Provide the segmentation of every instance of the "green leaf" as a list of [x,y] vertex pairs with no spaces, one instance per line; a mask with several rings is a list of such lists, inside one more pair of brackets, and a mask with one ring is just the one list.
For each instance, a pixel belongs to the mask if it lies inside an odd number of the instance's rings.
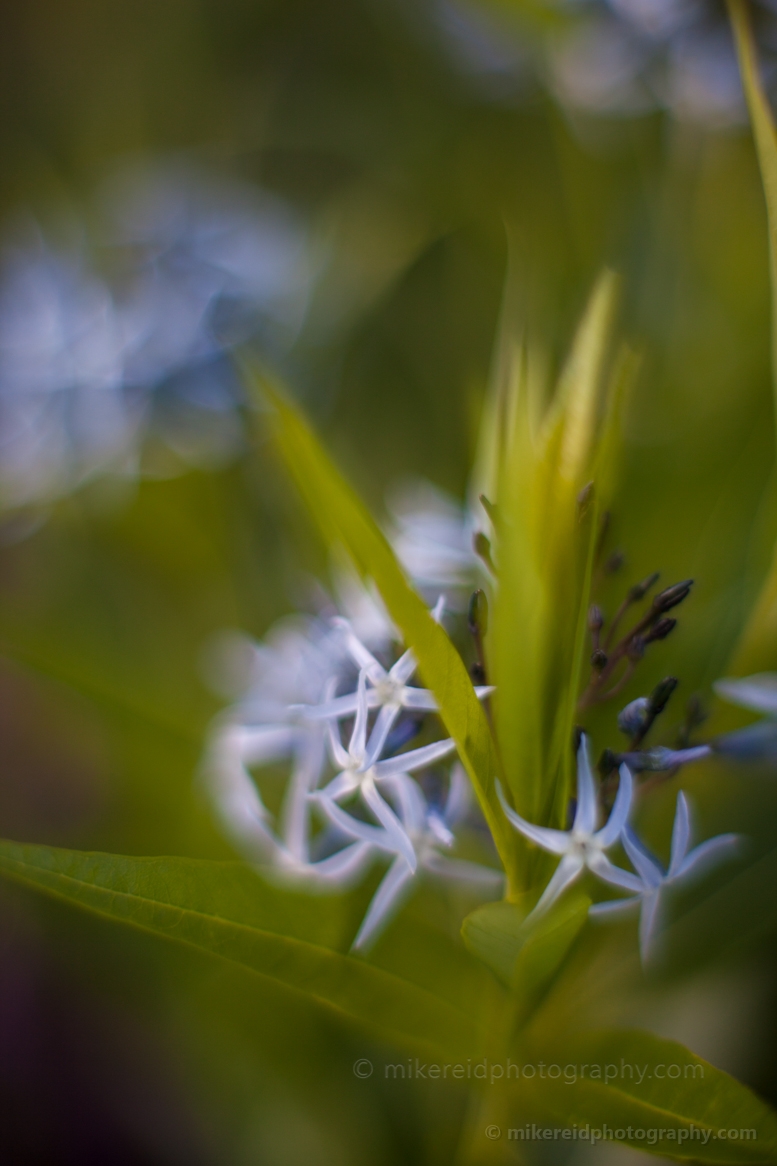
[[[616,444],[610,418],[610,396],[619,395],[620,382],[606,378],[611,329],[617,303],[618,279],[605,271],[594,287],[552,401],[540,423],[536,420],[528,350],[514,346],[514,372],[496,387],[504,399],[500,409],[502,437],[497,502],[499,514],[499,588],[494,602],[493,634],[490,649],[496,691],[493,704],[503,768],[517,811],[535,823],[562,826],[573,784],[574,755],[572,743],[584,650],[593,558],[598,535],[599,473],[610,489]],[[520,885],[525,891],[541,882],[549,867],[546,855],[524,847],[521,853]]]
[[469,950],[489,966],[504,983],[519,993],[527,1011],[538,1002],[540,996],[550,984],[586,921],[591,899],[581,894],[570,894],[532,925],[526,925],[526,907],[513,903],[490,903],[479,908],[464,920],[462,935]]
[[271,420],[278,448],[303,497],[329,544],[344,546],[362,576],[374,580],[391,618],[415,653],[424,682],[436,695],[442,720],[455,743],[470,776],[509,877],[515,845],[514,836],[502,814],[494,795],[494,779],[499,771],[499,762],[489,724],[464,663],[446,633],[432,618],[422,599],[410,586],[390,546],[374,519],[329,457],[297,408],[279,388],[264,380],[256,386],[271,405]]
[[[561,1068],[558,1077],[521,1081],[521,1090],[533,1094],[537,1104],[568,1127],[619,1130],[632,1135],[617,1140],[626,1145],[676,1159],[728,1164],[774,1163],[777,1153],[777,1116],[761,1099],[733,1078],[692,1053],[680,1044],[639,1031],[607,1031],[568,1038],[556,1054],[542,1048],[542,1060],[552,1069],[554,1061]],[[647,1130],[657,1131],[652,1146],[646,1135]],[[740,1131],[755,1131],[755,1136],[739,1137]],[[728,1138],[729,1130],[736,1130],[737,1138]]]
[[141,858],[88,853],[2,841],[0,845],[1,875],[124,925],[129,925],[234,962],[298,992],[348,1018],[399,1041],[459,1056],[471,1055],[476,1046],[477,1027],[471,1012],[400,976],[343,952],[353,935],[364,902],[347,896],[318,897],[269,886],[244,864],[177,858]]
[[[756,49],[746,0],[727,0],[736,44],[742,82],[748,106],[765,196],[768,230],[771,292],[771,341],[775,420],[777,420],[777,129],[760,75]],[[740,639],[729,670],[733,675],[742,675],[772,667],[777,649],[777,548],[775,548],[772,563],[755,606]]]

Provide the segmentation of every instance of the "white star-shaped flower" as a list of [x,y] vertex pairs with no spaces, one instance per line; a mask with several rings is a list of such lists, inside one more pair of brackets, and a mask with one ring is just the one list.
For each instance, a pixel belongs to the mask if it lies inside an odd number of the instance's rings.
[[416,853],[417,869],[411,866],[405,854],[398,850],[370,905],[352,946],[354,950],[363,950],[371,945],[401,905],[410,888],[413,877],[422,870],[439,877],[478,884],[493,890],[503,884],[504,876],[501,871],[471,862],[448,858],[444,853],[455,845],[452,829],[467,811],[469,804],[469,784],[462,766],[456,763],[451,773],[449,794],[443,807],[434,807],[429,804],[417,782],[408,776],[394,775],[384,781],[394,797],[399,817]]
[[[344,635],[346,649],[359,669],[364,672],[371,687],[367,688],[367,705],[370,710],[380,709],[375,729],[385,743],[385,738],[402,710],[434,712],[438,709],[437,701],[430,690],[407,685],[418,665],[412,649],[407,650],[388,671],[355,634],[349,622],[337,617],[332,622]],[[301,710],[307,719],[315,720],[339,719],[356,714],[359,697],[357,691],[337,697],[333,696],[316,706],[305,706]],[[440,623],[444,607],[444,597],[441,596],[432,612],[433,618]],[[480,700],[494,691],[492,686],[479,686],[474,690]]]
[[[409,774],[445,757],[455,749],[455,743],[449,739],[431,744],[384,760],[379,760],[390,726],[388,719],[379,716],[368,739],[367,734],[369,710],[366,683],[366,671],[362,670],[358,676],[356,717],[348,748],[343,747],[337,718],[333,717],[327,724],[332,760],[341,771],[324,788],[311,794],[334,825],[354,837],[383,849],[403,854],[414,871],[416,867],[416,855],[406,830],[391,807],[381,795],[377,786],[391,777],[393,787],[410,779]],[[355,818],[338,805],[338,801],[356,792],[360,793],[366,805],[380,824],[380,828]]]
[[[677,798],[669,865],[666,871],[659,861],[650,853],[628,825],[623,829],[622,838],[624,849],[639,875],[636,896],[626,899],[596,904],[588,912],[595,918],[614,918],[635,908],[640,907],[640,951],[643,965],[648,964],[655,954],[657,937],[661,926],[662,899],[665,889],[696,879],[717,864],[734,854],[740,842],[739,836],[731,833],[720,835],[708,840],[689,852],[691,833],[689,806],[684,791],[679,791]],[[610,877],[611,872],[603,872],[599,876],[605,881],[619,887],[625,886],[621,875],[628,873],[620,871],[617,881]]]
[[607,877],[608,881],[629,890],[636,890],[639,883],[636,877],[614,866],[605,855],[605,851],[616,844],[626,824],[631,806],[633,787],[632,776],[627,766],[621,764],[619,789],[607,823],[600,830],[596,829],[598,813],[596,791],[587,751],[587,742],[583,736],[577,755],[577,806],[571,831],[564,831],[535,825],[525,820],[506,803],[501,787],[497,782],[497,792],[507,818],[520,833],[546,851],[560,856],[561,860],[535,908],[533,915],[546,911],[572,883],[576,881],[586,868],[601,878]]

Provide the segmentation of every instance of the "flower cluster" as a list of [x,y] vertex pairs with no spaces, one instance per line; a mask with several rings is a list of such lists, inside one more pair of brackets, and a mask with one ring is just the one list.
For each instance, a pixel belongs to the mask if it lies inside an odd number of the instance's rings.
[[[737,834],[724,834],[708,840],[689,852],[691,833],[688,800],[682,791],[678,792],[669,866],[666,871],[636,835],[629,823],[634,789],[632,774],[625,764],[621,764],[618,790],[612,810],[605,824],[597,830],[599,810],[595,784],[588,755],[587,741],[583,736],[578,752],[576,811],[571,829],[563,831],[537,826],[525,820],[507,805],[500,791],[503,808],[511,824],[532,843],[561,858],[534,911],[535,916],[545,912],[572,883],[587,869],[607,885],[630,892],[631,898],[596,904],[590,908],[591,916],[601,918],[615,917],[636,907],[640,908],[640,949],[643,963],[647,964],[655,956],[660,928],[662,898],[666,890],[689,882],[734,853],[739,843]],[[615,866],[605,853],[621,844],[637,873]]]
[[[442,781],[437,766],[452,759],[455,744],[447,738],[414,748],[405,748],[437,707],[433,693],[411,683],[417,666],[411,650],[400,654],[389,667],[395,633],[381,611],[364,592],[359,598],[351,587],[349,599],[359,618],[310,619],[280,628],[266,645],[255,648],[255,678],[244,700],[214,728],[204,770],[208,789],[225,830],[246,857],[261,864],[267,873],[296,881],[312,890],[339,889],[353,884],[377,858],[391,861],[353,944],[362,949],[377,936],[420,871],[499,888],[502,872],[446,855],[455,845],[453,829],[467,818],[470,808],[468,780],[457,762]],[[250,769],[279,763],[292,767],[278,815],[269,814]],[[444,616],[441,598],[432,613],[438,621]],[[492,690],[484,686],[475,690],[482,699]],[[344,743],[343,726],[351,725]]]
[[17,508],[46,502],[100,472],[134,472],[142,456],[144,439],[155,437],[160,448],[187,462],[213,463],[231,454],[239,445],[241,391],[227,353],[237,343],[253,337],[273,355],[287,345],[300,325],[310,282],[310,259],[303,229],[282,203],[252,188],[214,178],[190,168],[171,164],[127,173],[110,184],[88,252],[80,229],[78,246],[51,247],[36,226],[9,234],[0,263],[0,505]]

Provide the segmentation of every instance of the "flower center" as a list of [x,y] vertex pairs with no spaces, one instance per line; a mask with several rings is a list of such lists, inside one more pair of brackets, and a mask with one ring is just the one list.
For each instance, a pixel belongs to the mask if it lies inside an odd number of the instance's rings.
[[378,696],[381,705],[401,704],[401,694],[404,686],[396,680],[390,677],[385,677],[378,682],[375,686],[375,690]]

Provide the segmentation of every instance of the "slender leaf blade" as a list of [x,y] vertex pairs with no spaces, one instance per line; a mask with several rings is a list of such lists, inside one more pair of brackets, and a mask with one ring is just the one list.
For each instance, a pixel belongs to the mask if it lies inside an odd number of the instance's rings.
[[271,406],[271,420],[277,445],[290,472],[327,541],[343,545],[363,576],[373,579],[391,617],[415,653],[423,679],[436,696],[442,720],[457,746],[474,786],[508,874],[513,843],[509,829],[494,797],[494,779],[499,771],[499,761],[488,721],[462,660],[446,633],[432,618],[422,599],[410,586],[384,534],[330,458],[299,411],[278,387],[263,381],[261,390]]
[[244,864],[191,859],[116,856],[0,841],[0,875],[126,926],[130,926],[232,961],[298,992],[345,1017],[403,1042],[461,1055],[472,1054],[478,1029],[472,1015],[411,981],[344,952],[355,929],[354,911],[361,906],[343,896],[322,898],[269,886]]

